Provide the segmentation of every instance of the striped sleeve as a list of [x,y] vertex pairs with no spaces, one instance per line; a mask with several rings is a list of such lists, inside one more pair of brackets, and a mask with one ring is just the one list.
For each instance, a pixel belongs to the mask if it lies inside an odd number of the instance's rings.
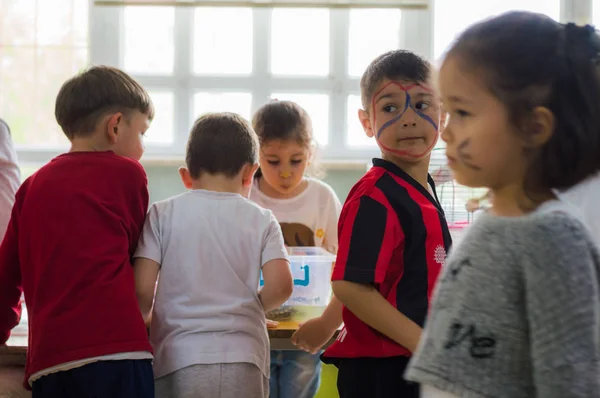
[[338,226],[339,242],[338,254],[332,276],[332,281],[341,280],[366,284],[379,284],[383,282],[393,254],[397,247],[397,239],[395,235],[398,230],[398,222],[394,212],[389,210],[384,204],[368,196],[361,196],[344,205]]

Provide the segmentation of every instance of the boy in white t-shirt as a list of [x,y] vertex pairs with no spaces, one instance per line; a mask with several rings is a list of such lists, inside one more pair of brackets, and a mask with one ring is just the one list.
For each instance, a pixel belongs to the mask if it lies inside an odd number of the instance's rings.
[[[135,256],[136,291],[144,319],[150,322],[150,339],[155,352],[154,371],[157,397],[184,397],[261,398],[269,396],[269,343],[264,312],[277,308],[292,294],[293,282],[281,229],[272,212],[247,200],[258,164],[258,138],[249,123],[234,113],[207,114],[198,119],[192,129],[187,146],[186,161],[187,168],[180,168],[183,184],[191,191],[151,205]],[[265,286],[258,290],[261,269]],[[154,288],[160,272],[159,279],[153,306]]]

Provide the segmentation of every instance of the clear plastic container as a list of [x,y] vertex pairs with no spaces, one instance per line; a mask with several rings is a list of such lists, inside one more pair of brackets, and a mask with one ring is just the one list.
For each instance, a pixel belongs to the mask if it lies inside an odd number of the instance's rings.
[[[332,292],[331,287],[331,273],[336,256],[319,247],[290,247],[288,249],[292,273],[294,280],[294,289],[292,295],[282,307],[268,314],[269,319],[280,321],[288,321],[301,322],[320,315],[330,301]],[[262,274],[259,285],[263,285]]]

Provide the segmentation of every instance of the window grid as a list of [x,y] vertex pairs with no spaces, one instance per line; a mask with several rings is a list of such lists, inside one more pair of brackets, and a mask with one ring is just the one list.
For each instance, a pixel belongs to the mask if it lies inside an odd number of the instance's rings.
[[[232,75],[196,75],[193,70],[193,39],[194,13],[185,8],[176,8],[175,16],[174,47],[175,57],[173,75],[152,75],[132,73],[130,74],[151,92],[173,91],[175,98],[174,110],[173,142],[171,146],[148,144],[146,150],[148,155],[152,157],[183,155],[191,121],[195,118],[193,97],[196,93],[249,92],[252,96],[252,113],[271,98],[272,93],[282,92],[302,94],[327,94],[329,98],[329,124],[327,145],[320,147],[323,159],[368,159],[377,154],[376,148],[350,147],[347,143],[346,113],[356,111],[347,109],[347,97],[352,94],[359,94],[358,78],[348,76],[347,64],[349,43],[349,10],[333,9],[329,11],[330,73],[326,76],[284,76],[272,75],[270,71],[271,59],[271,25],[272,11],[264,8],[252,9],[253,25],[253,46],[252,73],[246,76]],[[124,53],[124,31],[123,24],[119,24],[117,28],[119,38],[112,48],[118,48],[118,59],[106,53],[108,46],[100,47],[98,51],[93,48],[92,60],[96,63],[111,64],[123,67]],[[116,20],[123,21],[124,9],[115,7],[104,11],[106,19],[111,12]],[[97,19],[96,15],[92,14],[91,19]]]
[[[193,96],[198,91],[246,91],[252,93],[252,112],[267,101],[272,91],[326,93],[330,95],[330,121],[329,144],[320,157],[325,161],[349,159],[365,161],[377,153],[376,148],[358,148],[347,145],[346,124],[347,112],[355,112],[347,109],[347,97],[351,94],[359,94],[358,79],[348,76],[346,62],[348,54],[349,11],[342,9],[330,9],[330,76],[322,78],[297,78],[270,76],[269,70],[271,19],[271,11],[265,8],[252,9],[253,21],[253,70],[251,75],[246,77],[232,76],[213,77],[192,75],[192,59],[193,13],[187,7],[176,8],[175,41],[175,73],[171,76],[134,76],[150,90],[162,91],[169,90],[174,93],[174,108],[173,145],[163,146],[148,145],[147,152],[149,158],[171,158],[183,155],[193,110]],[[123,66],[124,52],[123,7],[89,6],[90,63]],[[416,51],[426,56],[433,57],[433,16],[436,3],[444,0],[432,0],[430,9],[425,12],[403,10],[401,28],[400,47]],[[592,23],[592,9],[598,14],[598,0],[561,0],[561,21],[575,20],[579,23]],[[26,146],[17,146],[20,160],[25,163],[44,163],[64,150],[64,148],[42,148]]]

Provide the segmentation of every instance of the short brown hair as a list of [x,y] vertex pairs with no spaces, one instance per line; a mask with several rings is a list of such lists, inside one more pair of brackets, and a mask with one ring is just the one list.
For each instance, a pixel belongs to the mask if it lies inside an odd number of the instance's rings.
[[258,139],[249,122],[237,114],[224,112],[226,113],[212,113],[204,115],[197,119],[192,129],[188,140],[186,154],[186,164],[192,178],[197,179],[203,171],[212,174],[222,174],[228,177],[232,177],[238,174],[244,165],[258,163]]
[[364,110],[369,110],[373,96],[378,86],[384,79],[397,80],[405,80],[420,83],[427,83],[431,76],[432,70],[431,64],[426,60],[412,52],[404,50],[394,50],[385,53],[374,59],[367,68],[363,74],[360,82],[361,94],[361,101]]
[[111,112],[121,112],[125,114],[136,110],[147,115],[151,121],[154,116],[154,108],[149,95],[144,88],[126,73],[116,68],[105,66],[93,66],[66,81],[62,86],[57,96],[55,106],[55,116],[58,123],[67,137],[72,140],[76,135],[84,136],[93,132],[100,119]]
[[252,122],[254,128],[259,138],[261,145],[273,140],[282,140],[286,141],[291,140],[309,148],[312,142],[313,134],[312,123],[308,114],[301,106],[294,102],[290,101],[284,101],[274,100],[262,106],[254,115]]

